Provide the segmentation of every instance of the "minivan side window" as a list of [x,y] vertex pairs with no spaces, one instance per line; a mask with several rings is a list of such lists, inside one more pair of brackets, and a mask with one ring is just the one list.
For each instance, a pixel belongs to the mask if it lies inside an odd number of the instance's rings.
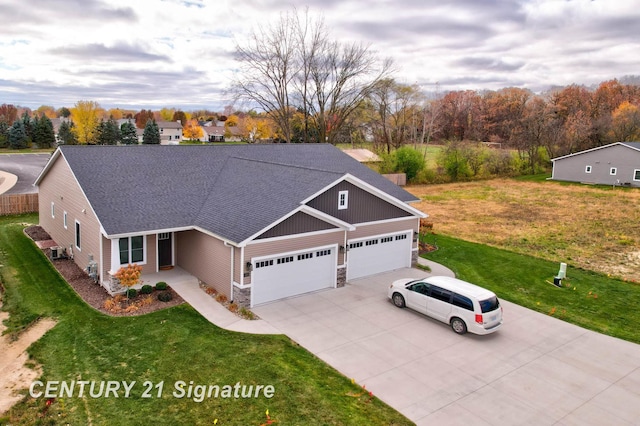
[[428,285],[424,283],[420,282],[411,286],[411,290],[424,295],[428,295],[429,289],[429,285]]
[[433,298],[449,303],[451,298],[451,292],[442,288],[435,286],[431,286],[430,296]]
[[467,297],[460,295],[456,293],[453,293],[452,302],[452,304],[456,306],[470,311],[474,311],[472,300]]
[[483,313],[485,313],[493,311],[499,308],[499,302],[497,298],[498,297],[492,297],[490,298],[485,300],[479,301],[480,306]]

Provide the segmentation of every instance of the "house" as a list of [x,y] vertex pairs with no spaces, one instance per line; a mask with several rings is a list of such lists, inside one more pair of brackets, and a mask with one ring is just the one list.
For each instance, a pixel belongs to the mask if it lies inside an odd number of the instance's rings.
[[617,142],[611,144],[552,159],[553,169],[551,179],[555,180],[610,185],[619,185],[640,187],[640,142]]
[[160,145],[178,145],[182,139],[182,129],[183,127],[179,119],[176,121],[157,121],[156,123],[159,129],[161,140]]
[[84,269],[92,262],[97,262],[98,281],[112,294],[122,290],[114,276],[119,268],[130,263],[141,265],[143,275],[158,273],[167,268],[178,267],[240,304],[250,306],[321,289],[342,286],[348,280],[412,265],[417,259],[417,236],[420,218],[427,216],[410,205],[417,198],[329,144],[270,144],[266,145],[192,146],[61,146],[54,153],[35,182],[39,189],[40,224],[61,247],[72,247],[75,262]]
[[203,132],[203,138],[205,142],[225,142],[224,134],[225,136],[225,130],[224,126],[213,126],[202,126]]

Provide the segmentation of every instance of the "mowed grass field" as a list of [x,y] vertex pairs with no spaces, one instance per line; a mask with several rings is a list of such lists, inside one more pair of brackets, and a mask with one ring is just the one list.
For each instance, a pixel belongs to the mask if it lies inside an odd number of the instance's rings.
[[411,186],[405,188],[420,199],[414,206],[429,214],[429,219],[434,225],[434,232],[547,260],[567,263],[571,267],[576,267],[603,273],[629,281],[640,282],[640,189],[618,188],[561,183],[542,179],[501,179],[464,183]]

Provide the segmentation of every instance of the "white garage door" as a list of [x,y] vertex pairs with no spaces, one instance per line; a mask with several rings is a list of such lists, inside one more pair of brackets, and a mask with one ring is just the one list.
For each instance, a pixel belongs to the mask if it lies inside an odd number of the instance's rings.
[[336,247],[325,247],[310,250],[303,252],[253,260],[252,293],[252,306],[263,303],[326,288],[334,287],[336,282],[337,252]]
[[411,266],[412,231],[389,235],[379,236],[356,240],[350,240],[348,244],[349,249],[348,253],[347,280],[358,278],[405,267]]

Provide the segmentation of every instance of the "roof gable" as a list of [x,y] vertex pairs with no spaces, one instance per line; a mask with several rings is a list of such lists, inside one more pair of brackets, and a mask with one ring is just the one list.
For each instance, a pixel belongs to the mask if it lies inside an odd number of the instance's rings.
[[[414,201],[415,197],[331,145],[321,144],[297,145],[276,145],[192,146],[61,146],[51,159],[63,155],[95,212],[106,234],[110,236],[195,227],[235,243],[244,241],[299,208],[303,201],[346,176],[354,176],[379,191],[397,200],[407,202]],[[36,183],[46,177],[47,166]]]

